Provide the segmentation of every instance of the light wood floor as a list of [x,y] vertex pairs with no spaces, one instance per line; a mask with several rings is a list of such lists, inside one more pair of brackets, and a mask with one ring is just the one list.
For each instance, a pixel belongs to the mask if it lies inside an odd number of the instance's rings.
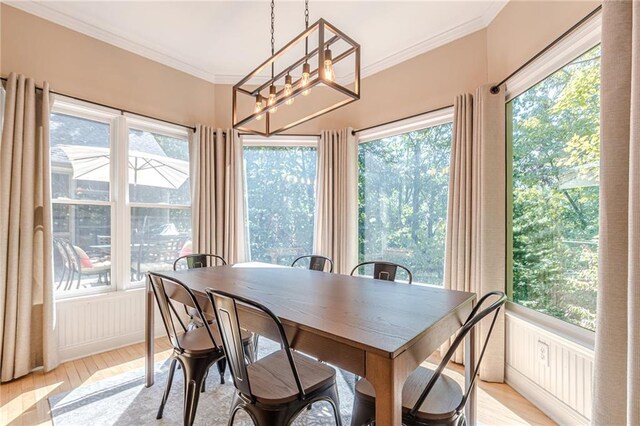
[[[9,426],[51,424],[51,420],[47,397],[74,389],[83,384],[97,381],[142,367],[144,363],[144,348],[142,343],[133,345],[62,364],[54,370],[47,373],[41,371],[35,372],[17,380],[0,385],[0,424]],[[479,422],[484,425],[554,425],[552,421],[508,385],[479,382],[478,400],[479,404]],[[156,361],[166,360],[170,353],[170,346],[166,338],[160,338],[155,341]],[[461,366],[452,366],[447,373],[458,380],[463,381]]]

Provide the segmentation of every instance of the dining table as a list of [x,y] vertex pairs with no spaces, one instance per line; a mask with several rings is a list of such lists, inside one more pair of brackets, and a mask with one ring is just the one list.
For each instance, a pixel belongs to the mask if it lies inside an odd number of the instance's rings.
[[[434,286],[384,281],[362,276],[351,276],[297,268],[283,267],[260,263],[241,263],[232,265],[164,272],[162,276],[180,281],[197,294],[204,295],[207,288],[229,292],[261,303],[274,312],[281,320],[292,348],[367,379],[373,386],[376,394],[376,424],[380,426],[401,426],[402,406],[402,388],[407,377],[446,341],[458,331],[469,315],[476,301],[476,293],[450,290]],[[147,278],[145,317],[145,386],[152,386],[154,381],[154,294]],[[277,340],[270,319],[263,313],[248,307],[240,307],[239,315],[242,327],[263,336]],[[471,368],[476,362],[474,329],[465,338],[464,355],[466,387],[471,383]],[[476,389],[472,384],[465,410],[467,424],[475,425],[477,416]]]

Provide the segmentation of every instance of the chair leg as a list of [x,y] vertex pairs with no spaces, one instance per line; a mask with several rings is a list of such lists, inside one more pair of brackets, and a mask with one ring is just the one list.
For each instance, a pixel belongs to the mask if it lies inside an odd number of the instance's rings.
[[221,358],[217,363],[217,365],[220,377],[220,384],[225,384],[225,375],[227,363],[226,358]]
[[156,419],[161,419],[162,417],[164,408],[169,395],[176,366],[177,360],[176,358],[173,358],[170,365],[169,370],[167,381],[164,394],[157,415]]
[[184,426],[191,426],[194,421],[196,413],[203,382],[209,367],[209,365],[204,359],[190,359],[186,358],[183,363],[183,367],[185,378],[184,409]]

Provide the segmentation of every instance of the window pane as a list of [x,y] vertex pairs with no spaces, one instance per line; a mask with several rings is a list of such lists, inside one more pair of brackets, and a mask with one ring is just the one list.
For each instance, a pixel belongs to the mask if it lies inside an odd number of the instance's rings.
[[54,204],[52,210],[53,215],[54,259],[54,282],[57,292],[62,292],[86,289],[110,285],[111,267],[111,219],[109,206],[95,206]]
[[189,153],[187,140],[139,130],[131,129],[129,133],[129,197],[131,202],[177,204],[190,204],[189,165]]
[[359,148],[359,260],[384,260],[399,263],[409,268],[413,272],[415,282],[438,285],[442,285],[444,258],[450,153],[452,134],[451,123],[361,144]]
[[248,212],[250,253],[251,260],[289,265],[297,256],[312,253],[315,203],[316,149],[312,147],[244,147]]
[[76,199],[109,201],[110,161],[110,128],[109,124],[63,114],[53,113],[51,117],[50,128],[50,150],[52,177],[52,199]]
[[177,257],[191,253],[191,209],[149,208],[131,208],[131,281],[140,281],[144,279],[144,274],[149,271],[165,271],[173,269],[173,263]]
[[575,60],[516,98],[511,102],[512,118],[513,174],[512,178],[513,196],[513,301],[583,327],[595,329],[597,275],[599,180],[599,116],[600,48],[596,47]]

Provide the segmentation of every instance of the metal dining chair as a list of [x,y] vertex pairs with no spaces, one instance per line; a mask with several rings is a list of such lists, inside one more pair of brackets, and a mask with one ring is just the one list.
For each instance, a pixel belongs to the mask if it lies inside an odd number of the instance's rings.
[[[178,257],[173,263],[173,271],[207,267],[212,267],[220,265],[227,265],[226,260],[221,256],[213,254],[197,253]],[[245,347],[247,356],[254,361],[258,345],[258,335],[248,333],[244,333],[247,340]],[[193,307],[183,305],[186,312],[190,319],[186,329],[192,329],[204,326],[204,323]],[[208,298],[204,298],[200,301],[205,320],[211,327],[215,322],[215,317],[210,302]],[[226,359],[221,359],[218,363],[218,368],[221,372],[226,370]],[[221,383],[224,383],[224,378],[221,376]],[[202,389],[203,393],[205,389],[204,383]]]
[[296,267],[296,264],[301,264],[304,260],[308,259],[308,269],[320,271],[324,271],[327,263],[329,264],[329,273],[333,273],[334,266],[333,261],[329,258],[324,256],[318,255],[305,255],[297,258],[292,262],[291,267]]
[[349,275],[353,276],[356,271],[369,265],[373,265],[373,278],[375,279],[389,281],[395,281],[397,272],[399,268],[406,272],[408,279],[408,284],[412,283],[413,276],[410,270],[404,266],[396,263],[384,261],[365,261],[355,266]]
[[[156,419],[162,419],[163,412],[171,387],[177,362],[181,366],[184,373],[185,390],[184,394],[183,425],[188,426],[193,424],[198,404],[200,394],[210,366],[214,363],[218,363],[222,383],[224,379],[224,365],[217,362],[224,359],[225,355],[217,328],[208,326],[191,329],[187,329],[177,312],[174,303],[192,307],[200,318],[204,319],[204,315],[197,297],[186,285],[173,278],[166,277],[160,274],[149,272],[149,277],[152,289],[159,308],[166,331],[173,348],[166,386]],[[177,325],[180,325],[181,332],[178,331]]]
[[[229,424],[231,425],[238,411],[242,409],[247,412],[257,426],[289,425],[303,409],[314,402],[327,401],[332,405],[336,424],[341,426],[335,369],[292,350],[280,320],[271,310],[256,302],[239,296],[209,288],[206,290],[213,306],[236,390],[231,406]],[[258,310],[265,314],[265,320],[273,322],[276,326],[282,349],[252,363],[247,364],[242,354],[240,342],[241,325],[238,314],[238,304],[250,309]]]
[[[205,254],[197,253],[178,257],[173,263],[173,271],[216,266],[219,264],[227,265],[226,261],[223,257],[213,254]],[[196,328],[203,325],[193,308],[185,307],[186,312],[190,319],[188,328]],[[212,309],[207,309],[207,306],[202,306],[208,323],[212,324],[215,318],[212,313]],[[207,305],[210,303],[206,300]]]
[[[408,426],[445,425],[458,426],[466,424],[464,409],[470,393],[478,375],[478,371],[500,310],[507,298],[504,292],[494,291],[484,295],[475,306],[435,371],[422,366],[415,370],[407,379],[402,391],[402,401],[403,407],[402,424]],[[493,313],[493,317],[476,364],[472,368],[471,380],[465,392],[454,379],[442,374],[451,358],[471,330],[478,325],[480,321]],[[351,426],[359,426],[371,424],[375,424],[375,392],[371,384],[365,379],[361,379],[356,384]],[[487,307],[480,310],[487,300],[492,297],[496,299]]]

